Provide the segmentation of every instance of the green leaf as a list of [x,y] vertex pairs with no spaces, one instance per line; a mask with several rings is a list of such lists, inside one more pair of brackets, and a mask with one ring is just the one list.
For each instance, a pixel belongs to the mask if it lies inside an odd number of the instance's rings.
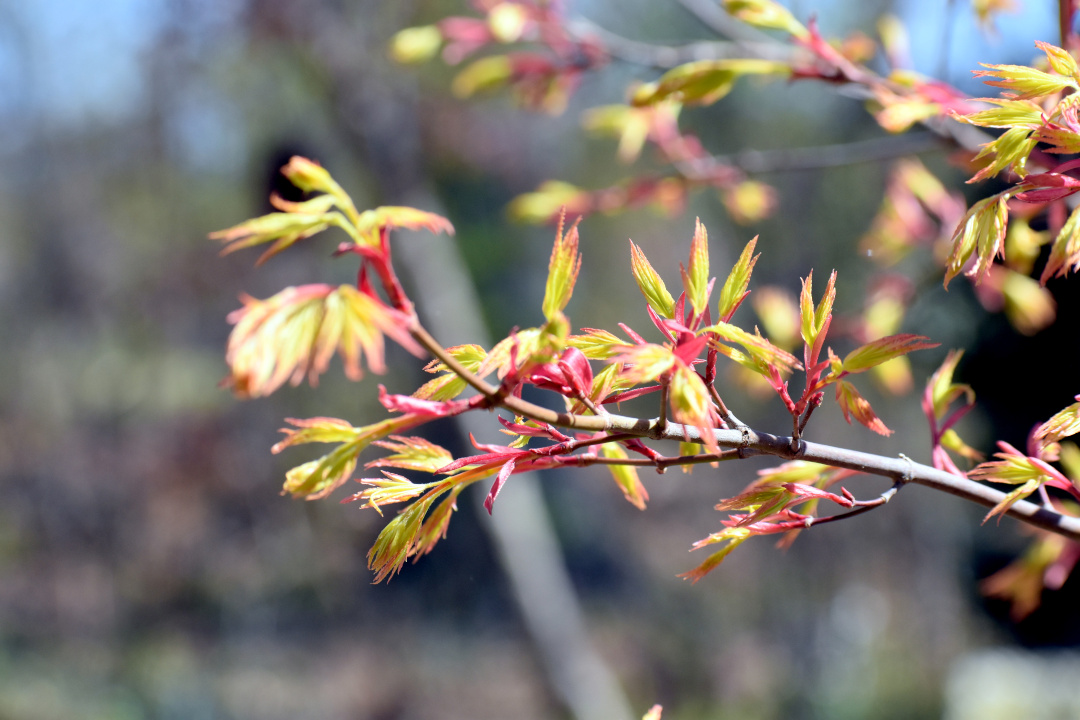
[[748,286],[752,272],[760,255],[753,255],[758,237],[754,236],[745,246],[739,258],[726,279],[720,294],[718,313],[719,319],[724,322],[729,322],[732,316],[749,292]]
[[640,290],[653,310],[662,317],[669,319],[674,318],[674,299],[668,291],[665,284],[649,262],[645,255],[637,245],[630,240],[632,272]]

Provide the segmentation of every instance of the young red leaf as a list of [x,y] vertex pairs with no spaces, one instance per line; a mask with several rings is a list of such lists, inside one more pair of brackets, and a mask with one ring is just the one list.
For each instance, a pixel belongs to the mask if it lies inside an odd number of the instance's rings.
[[890,436],[893,431],[887,428],[881,420],[875,414],[867,400],[861,396],[851,383],[841,380],[836,383],[836,400],[840,405],[846,421],[850,424],[852,415],[862,424],[873,431],[884,436]]
[[491,514],[494,502],[506,481],[513,472],[516,464],[516,459],[511,458],[501,468],[483,504],[485,509]]

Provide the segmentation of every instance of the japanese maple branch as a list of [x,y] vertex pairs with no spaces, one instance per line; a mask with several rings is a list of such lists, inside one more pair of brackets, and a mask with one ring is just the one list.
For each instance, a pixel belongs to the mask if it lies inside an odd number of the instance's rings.
[[[799,459],[926,486],[989,507],[994,507],[1005,498],[1005,493],[972,480],[903,458],[892,458],[765,433],[743,427],[737,430],[717,429],[712,431],[719,446],[735,449],[741,448],[788,459]],[[415,340],[471,386],[491,401],[491,406],[501,406],[514,413],[539,422],[591,432],[621,433],[658,440],[702,442],[701,432],[694,427],[653,419],[636,418],[611,414],[592,416],[555,411],[504,393],[464,367],[415,320],[409,331]],[[1005,514],[1037,527],[1080,542],[1080,518],[1069,517],[1022,499],[1011,505]]]

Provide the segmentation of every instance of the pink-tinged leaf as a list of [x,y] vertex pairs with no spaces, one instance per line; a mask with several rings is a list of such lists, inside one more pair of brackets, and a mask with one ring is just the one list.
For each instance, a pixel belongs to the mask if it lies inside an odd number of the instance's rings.
[[570,385],[580,396],[589,397],[594,378],[591,366],[585,354],[576,348],[568,347],[563,353],[558,363]]
[[669,319],[674,318],[674,300],[663,281],[655,270],[639,247],[630,240],[632,272],[639,288],[650,306],[662,317]]
[[689,299],[695,315],[703,314],[708,305],[709,269],[708,238],[704,225],[697,218],[691,248],[688,270],[680,267],[686,297]]
[[368,554],[368,568],[376,573],[374,582],[378,583],[400,571],[406,560],[415,553],[418,540],[423,526],[424,518],[434,501],[446,488],[441,491],[437,488],[411,504],[383,528]]
[[721,290],[718,311],[718,316],[721,321],[727,323],[740,305],[749,292],[748,287],[752,273],[760,254],[754,255],[758,237],[754,236],[747,244],[742,251],[738,260],[727,277]]
[[873,431],[884,436],[890,436],[893,431],[887,428],[881,420],[876,416],[869,403],[858,392],[851,383],[844,381],[838,381],[836,385],[836,399],[842,410],[846,421],[850,424],[852,415],[862,424]]
[[393,454],[365,464],[365,468],[390,467],[433,473],[454,460],[449,451],[423,438],[391,435],[388,440],[373,442],[374,445],[393,451]]
[[1035,41],[1035,45],[1047,55],[1048,62],[1053,70],[1060,75],[1077,79],[1080,74],[1080,68],[1078,68],[1076,61],[1070,53],[1062,48],[1050,44],[1042,41]]
[[432,487],[434,483],[424,484],[417,484],[398,474],[382,471],[385,478],[366,478],[358,481],[372,487],[342,501],[346,502],[361,501],[365,503],[362,507],[371,507],[382,516],[382,506],[406,501],[416,497]]
[[1000,519],[1017,501],[1024,499],[1039,489],[1040,481],[1036,479],[1027,481],[1022,485],[1009,493],[983,517],[982,524],[996,516]]
[[1052,187],[1035,190],[1017,192],[1014,196],[1017,200],[1029,203],[1049,203],[1064,199],[1078,192],[1078,188],[1056,187]]
[[373,442],[394,433],[401,432],[424,423],[427,419],[412,415],[404,415],[367,426],[354,428],[341,421],[327,423],[325,418],[315,418],[308,420],[287,420],[300,430],[284,429],[287,437],[273,447],[273,452],[277,453],[290,446],[315,442],[339,442],[339,446],[326,455],[296,467],[287,472],[282,492],[310,500],[325,497],[346,482],[355,468],[360,452]]
[[645,344],[626,348],[609,361],[624,364],[622,378],[635,385],[652,381],[660,377],[670,370],[676,364],[676,357],[671,349],[660,345],[652,344]]
[[719,418],[713,406],[709,391],[700,376],[685,364],[678,363],[669,383],[669,400],[672,419],[676,422],[695,427],[700,431],[702,441],[712,453],[720,452],[714,431],[719,424]]
[[569,345],[582,351],[587,359],[598,360],[606,360],[624,349],[631,344],[619,338],[615,335],[605,330],[590,328],[582,328],[582,335],[573,335],[568,338]]
[[363,435],[365,428],[358,428],[343,420],[326,417],[315,417],[306,419],[288,418],[284,421],[299,429],[285,428],[280,431],[286,434],[286,438],[273,446],[271,452],[276,454],[293,445],[312,443],[351,442]]
[[1051,75],[1031,67],[1014,65],[995,65],[979,63],[988,70],[972,72],[975,78],[991,78],[983,81],[986,85],[1002,88],[1017,100],[1040,98],[1060,92],[1066,88],[1079,89],[1076,81],[1070,77]]
[[989,271],[995,257],[1000,253],[1006,233],[1008,218],[1007,201],[1015,191],[1008,190],[975,203],[961,221],[954,233],[951,241],[953,247],[947,263],[945,278],[945,286],[964,269],[973,254],[977,256],[977,262],[967,274],[975,279],[976,284],[982,281]]
[[699,331],[702,335],[710,335],[714,337],[712,346],[727,356],[732,357],[717,340],[737,343],[743,347],[746,353],[752,360],[747,366],[760,373],[763,367],[775,367],[780,373],[786,373],[794,369],[799,369],[803,367],[793,355],[775,346],[759,334],[752,334],[736,326],[723,322],[703,328]]
[[707,559],[694,569],[685,573],[679,574],[678,577],[691,580],[692,583],[696,583],[721,564],[732,551],[752,535],[751,529],[740,527],[728,527],[723,530],[697,542],[693,545],[692,550],[696,550],[711,544],[720,543],[725,543],[724,547],[710,555]]
[[515,459],[511,459],[503,465],[496,478],[483,504],[485,509],[491,514],[494,502],[506,481],[514,471],[516,462]]
[[[1057,413],[1045,423],[1038,427],[1033,436],[1041,447],[1045,447],[1064,438],[1080,433],[1080,402],[1076,402]],[[1074,398],[1080,401],[1080,394]]]
[[835,300],[835,283],[837,275],[835,269],[831,274],[825,291],[815,309],[812,296],[812,270],[803,282],[800,297],[801,334],[807,349],[808,362],[812,363],[816,361],[831,322],[833,305]]
[[1002,512],[1018,499],[1027,496],[1043,484],[1069,492],[1075,497],[1080,498],[1080,490],[1058,470],[1039,458],[1027,456],[1006,442],[1001,441],[997,443],[1002,452],[994,454],[998,460],[982,463],[968,473],[969,478],[1007,484],[1023,484],[1022,492],[1013,493],[989,514],[987,518]]
[[1051,278],[1064,276],[1071,272],[1080,272],[1080,207],[1074,209],[1054,240],[1046,265],[1040,278],[1040,283],[1045,284]]
[[875,340],[860,347],[848,354],[843,361],[843,372],[850,373],[859,373],[916,350],[938,347],[939,343],[929,342],[927,337],[910,334],[897,334]]
[[273,213],[249,220],[227,229],[210,233],[209,238],[227,243],[221,254],[226,255],[239,250],[266,243],[273,242],[270,248],[263,253],[256,262],[257,266],[301,240],[319,233],[333,225],[344,226],[344,219],[339,213],[324,211],[318,214],[302,212],[288,213]]
[[791,495],[794,502],[789,504],[796,504],[810,500],[827,500],[846,508],[853,507],[854,501],[850,493],[842,488],[842,495],[837,495],[813,486],[800,483],[785,483],[782,487]]
[[356,381],[362,377],[360,358],[366,353],[368,367],[377,374],[384,371],[384,335],[390,336],[413,354],[422,355],[423,351],[408,333],[410,317],[349,286],[308,285],[288,288],[266,300],[243,297],[244,307],[230,314],[227,319],[235,325],[230,337],[225,359],[233,372],[228,382],[241,397],[256,397],[270,394],[287,381],[296,386],[306,376],[313,385],[326,369],[335,350],[341,352],[347,377]]
[[355,227],[361,239],[360,245],[371,247],[378,247],[381,241],[382,231],[401,227],[412,230],[426,230],[434,234],[445,233],[453,235],[455,231],[450,221],[439,215],[410,207],[398,206],[382,206],[359,214]]
[[1039,105],[1029,100],[1023,100],[992,98],[979,98],[978,102],[996,105],[994,109],[964,114],[952,112],[952,117],[958,121],[982,127],[1003,128],[1021,127],[1036,128],[1043,124],[1044,112]]
[[565,308],[571,297],[581,266],[581,255],[578,251],[579,242],[578,219],[564,237],[563,232],[564,210],[560,218],[553,250],[551,255],[543,305],[543,313],[549,321]]
[[430,513],[425,520],[415,540],[413,547],[413,553],[416,558],[430,553],[438,542],[446,537],[450,520],[453,514],[457,509],[456,500],[463,487],[462,485],[455,485],[451,490],[449,495],[445,498]]
[[439,417],[450,417],[461,413],[470,408],[470,402],[466,400],[452,401],[439,401],[423,400],[410,396],[387,393],[385,386],[379,385],[379,402],[388,410],[392,412],[409,413],[430,418]]

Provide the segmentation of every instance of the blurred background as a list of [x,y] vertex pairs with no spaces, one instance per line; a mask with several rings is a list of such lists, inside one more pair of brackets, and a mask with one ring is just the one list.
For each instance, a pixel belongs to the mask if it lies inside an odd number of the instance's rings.
[[[506,203],[551,177],[597,188],[624,176],[611,141],[588,139],[579,129],[584,108],[623,100],[627,84],[657,71],[617,64],[587,79],[561,117],[526,114],[504,97],[463,103],[447,91],[453,72],[440,63],[404,70],[385,59],[388,39],[401,28],[469,12],[463,2],[348,0],[0,0],[0,719],[211,718],[527,719],[572,717],[554,656],[520,600],[532,566],[506,574],[507,550],[473,501],[462,503],[445,542],[386,584],[372,585],[364,556],[386,519],[334,500],[307,503],[278,496],[284,472],[310,456],[268,453],[284,417],[338,416],[360,425],[382,417],[374,379],[351,385],[336,366],[317,387],[286,388],[267,399],[239,402],[219,387],[230,312],[243,292],[263,298],[290,284],[350,281],[356,266],[329,258],[337,238],[306,242],[255,271],[251,253],[221,258],[206,234],[266,211],[279,167],[295,152],[318,159],[364,207],[411,203],[449,216],[457,236],[402,236],[415,256],[439,244],[460,251],[492,337],[538,321],[553,230],[510,223]],[[1076,581],[1044,597],[1043,607],[1022,623],[1010,622],[1008,605],[981,598],[977,582],[1022,552],[1026,539],[1012,521],[979,526],[983,510],[919,487],[907,488],[886,509],[805,534],[786,552],[764,539],[745,544],[715,573],[693,586],[675,577],[702,560],[686,550],[720,525],[714,503],[739,491],[765,463],[642,476],[652,499],[645,513],[629,505],[602,470],[543,475],[533,505],[547,506],[575,601],[551,622],[581,629],[580,648],[622,688],[613,696],[636,715],[661,702],[665,719],[1078,717]],[[584,265],[569,315],[576,327],[649,326],[630,273],[626,238],[637,242],[673,287],[698,215],[709,229],[714,272],[722,277],[749,237],[761,233],[755,282],[796,290],[805,272],[839,270],[838,310],[858,313],[871,266],[857,246],[880,206],[888,162],[763,175],[779,191],[780,211],[750,228],[732,224],[715,192],[702,192],[676,217],[645,210],[587,218],[581,225]],[[1062,321],[1029,339],[981,308],[965,283],[946,293],[934,282],[921,287],[904,325],[943,344],[912,358],[917,388],[953,346],[968,350],[958,378],[975,386],[982,406],[961,429],[984,452],[1000,437],[1020,446],[1029,428],[1068,404],[1075,393],[1075,360],[1054,361],[1052,383],[1031,362],[1076,351],[1076,289],[1052,284]],[[878,15],[892,11],[908,24],[916,66],[981,96],[969,73],[977,62],[1029,63],[1036,38],[1056,42],[1056,5],[1030,0],[989,34],[979,31],[967,2],[796,0],[796,15],[818,14],[826,36],[873,30]],[[883,135],[860,103],[816,84],[748,85],[715,106],[685,113],[685,123],[716,153],[818,146]],[[810,439],[928,462],[928,435],[916,393],[894,400],[861,383],[895,438],[849,427],[829,400],[813,420]],[[663,44],[710,38],[706,30],[677,2],[578,0],[567,11],[628,37]],[[787,432],[780,403],[731,390],[729,405],[755,428]],[[412,357],[392,353],[387,388],[408,393],[424,379]],[[453,303],[431,309],[435,333],[447,344],[476,340],[455,336]],[[964,176],[937,150],[920,158],[956,188]],[[434,426],[430,439],[464,450],[453,428]],[[876,479],[845,483],[860,497],[885,489]],[[500,439],[492,422],[481,441]]]

